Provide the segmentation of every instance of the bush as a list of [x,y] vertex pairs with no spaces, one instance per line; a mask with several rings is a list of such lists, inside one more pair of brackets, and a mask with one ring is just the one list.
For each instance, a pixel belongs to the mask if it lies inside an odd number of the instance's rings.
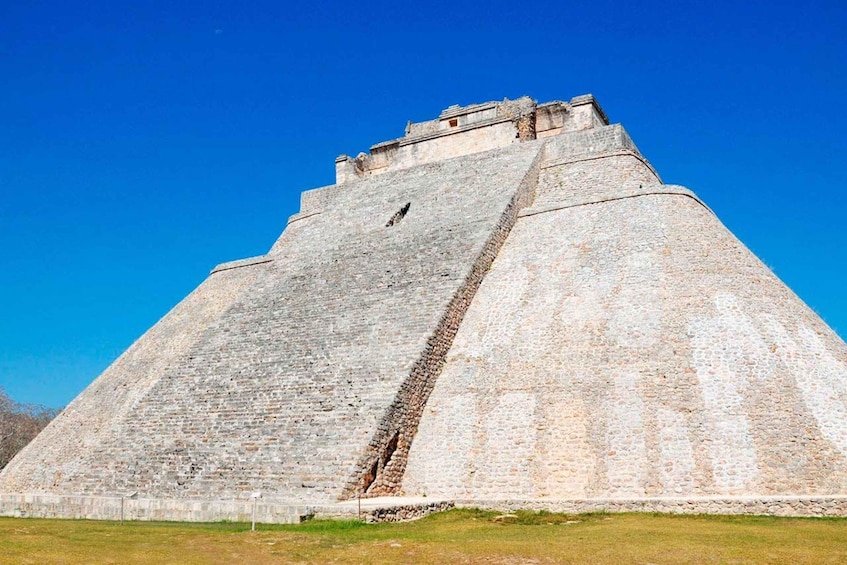
[[11,399],[0,386],[0,469],[4,468],[14,456],[18,452],[24,447],[57,415],[58,411],[37,405],[20,404]]

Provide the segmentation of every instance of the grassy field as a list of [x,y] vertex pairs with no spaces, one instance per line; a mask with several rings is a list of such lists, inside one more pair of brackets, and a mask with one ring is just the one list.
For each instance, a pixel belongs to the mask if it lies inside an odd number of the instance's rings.
[[0,518],[0,563],[43,564],[77,563],[94,564],[143,563],[204,564],[233,563],[581,563],[648,564],[689,563],[847,563],[847,519],[795,519],[760,517],[692,517],[640,514],[598,514],[573,516],[525,513],[505,518],[496,513],[455,509],[411,523],[366,525],[358,522],[316,521],[287,526],[260,525],[258,532],[249,532],[249,524],[128,523]]

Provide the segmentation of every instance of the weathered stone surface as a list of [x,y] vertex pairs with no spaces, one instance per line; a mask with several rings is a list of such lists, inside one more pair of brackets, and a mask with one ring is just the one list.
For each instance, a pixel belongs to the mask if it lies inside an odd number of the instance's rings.
[[315,510],[306,506],[296,506],[289,503],[260,499],[254,504],[253,499],[231,500],[211,500],[155,499],[124,496],[107,496],[35,494],[16,495],[0,494],[0,515],[18,517],[91,519],[108,520],[218,522],[216,521],[249,522],[254,518],[259,523],[298,523],[313,516]]
[[727,495],[843,495],[847,481],[847,349],[842,341],[730,233],[709,210],[684,189],[659,185],[648,168],[632,156],[610,156],[543,167],[534,208],[523,212],[464,319],[426,409],[412,448],[402,488],[409,494],[456,498],[571,498],[600,499]]
[[0,473],[0,514],[112,518],[122,505],[136,519],[243,520],[251,492],[262,491],[261,521],[292,521],[303,515],[352,511],[337,500],[390,495],[427,496],[426,502],[381,502],[366,511],[372,520],[408,519],[453,505],[581,511],[600,510],[847,516],[847,346],[738,241],[689,189],[663,183],[620,125],[611,125],[591,95],[539,105],[529,98],[446,109],[438,119],[408,126],[405,137],[373,146],[370,153],[336,159],[338,184],[302,193],[301,207],[267,255],[219,264],[205,282],[131,347]]
[[[431,349],[448,349],[440,326],[457,327],[455,297],[467,302],[466,280],[477,276],[479,257],[494,258],[488,241],[500,230],[504,214],[517,215],[516,194],[528,194],[535,184],[534,167],[541,146],[531,142],[462,158],[433,163],[327,189],[322,208],[292,222],[266,258],[231,265],[210,275],[208,280],[128,351],[3,472],[1,487],[4,492],[57,493],[105,496],[134,491],[153,499],[239,499],[245,492],[260,491],[267,497],[312,503],[335,501],[349,484],[359,488],[364,470],[381,448],[397,429],[388,430],[381,421],[398,406],[401,386],[408,380],[413,389],[440,365]],[[391,228],[385,222],[409,202],[409,212]]]
[[744,514],[759,515],[817,517],[825,516],[840,517],[847,516],[847,496],[740,496],[728,497],[672,497],[650,498],[576,499],[526,499],[488,500],[478,499],[453,501],[454,507],[467,507],[487,509],[507,512],[522,509],[565,513],[608,512],[657,512],[673,514],[707,514],[740,515]]

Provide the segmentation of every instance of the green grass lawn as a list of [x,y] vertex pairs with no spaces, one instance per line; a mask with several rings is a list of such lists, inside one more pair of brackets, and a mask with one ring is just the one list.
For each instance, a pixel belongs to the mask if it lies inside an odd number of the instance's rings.
[[468,510],[454,510],[409,523],[372,525],[346,521],[313,521],[298,525],[260,525],[258,532],[249,532],[249,524],[127,523],[88,521],[0,518],[0,563],[47,564],[58,563],[161,563],[185,564],[247,563],[609,563],[617,564],[716,563],[847,563],[847,519],[797,519],[762,517],[675,516],[642,514],[598,514],[571,516],[555,514],[518,513],[517,517],[503,518],[497,513]]

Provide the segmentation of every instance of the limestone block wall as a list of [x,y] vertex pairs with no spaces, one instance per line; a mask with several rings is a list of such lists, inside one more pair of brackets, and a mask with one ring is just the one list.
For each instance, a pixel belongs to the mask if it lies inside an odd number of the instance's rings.
[[425,163],[507,146],[520,141],[517,136],[518,131],[515,122],[508,120],[486,127],[469,129],[464,132],[402,146],[398,150],[390,166],[398,168],[405,168],[421,163]]
[[379,425],[367,451],[361,459],[359,466],[361,473],[348,483],[343,495],[350,496],[363,491],[368,496],[398,494],[407,461],[409,447],[416,434],[421,415],[434,385],[444,365],[444,358],[482,281],[516,221],[520,211],[534,199],[540,161],[540,153],[505,209],[474,262],[467,271],[465,279],[454,295],[443,313],[436,329],[428,340],[425,348]]
[[138,493],[129,507],[142,519],[230,519],[244,514],[249,492],[260,491],[268,521],[296,520],[301,505],[330,504],[340,498],[392,494],[426,495],[438,505],[481,503],[503,508],[584,509],[844,514],[847,503],[847,345],[737,240],[690,190],[664,184],[620,125],[611,125],[591,95],[538,107],[532,99],[448,108],[438,120],[409,126],[406,138],[375,146],[367,163],[339,158],[340,184],[303,192],[300,209],[266,255],[217,265],[205,282],[135,343],[0,473],[0,514],[113,518],[123,495]]
[[[398,391],[422,358],[449,307],[488,248],[491,239],[537,161],[541,145],[531,142],[500,150],[447,160],[312,192],[304,198],[310,209],[294,218],[266,257],[217,271],[76,400],[60,418],[0,475],[0,492],[112,496],[132,492],[151,500],[242,500],[250,491],[261,491],[266,498],[283,501],[329,502],[338,499],[346,485],[362,475],[361,463]],[[408,213],[390,228],[385,224],[409,203]]]
[[[126,420],[156,388],[167,374],[189,359],[191,351],[220,317],[262,273],[263,265],[252,268],[227,270],[209,278],[139,339],[105,371],[0,472],[0,493],[53,492],[71,493],[93,491],[120,494],[131,492],[135,485],[131,484],[124,468],[118,476],[109,477],[111,464],[101,451],[104,445],[127,440]],[[173,399],[159,398],[163,404]],[[160,430],[160,435],[168,434],[169,430]]]
[[604,113],[591,94],[574,97],[570,103],[571,108],[570,115],[570,128],[574,130],[581,130],[596,127],[601,127],[609,123]]
[[[57,518],[140,521],[249,522],[253,519],[253,501],[247,498],[240,500],[193,500],[132,498],[116,496],[66,495],[47,494],[0,494],[0,516],[28,518]],[[292,505],[260,499],[255,503],[255,520],[260,523],[298,523],[311,517],[313,512],[310,507]]]
[[[431,395],[411,449],[402,487],[405,494],[478,500],[501,498],[588,501],[579,508],[606,507],[636,508],[640,499],[676,498],[655,508],[739,509],[768,506],[767,497],[807,496],[806,502],[778,502],[790,512],[809,512],[821,505],[811,498],[843,494],[847,486],[847,346],[688,191],[661,185],[627,188],[599,183],[596,171],[564,168],[540,173],[538,195],[549,203],[523,212],[480,288],[447,355],[445,367]],[[620,175],[621,159],[606,160],[612,169],[607,177],[625,185],[649,180],[647,169]],[[742,497],[724,504],[727,495]],[[579,202],[579,194],[595,195]]]
[[360,153],[355,159],[343,154],[336,159],[336,183],[341,184],[370,176],[436,161],[504,147],[514,143],[559,135],[565,133],[605,127],[609,121],[591,94],[574,97],[569,103],[553,102],[539,105],[530,97],[466,106],[452,106],[444,110],[438,119],[419,123],[408,123],[405,137],[373,145],[369,153]]
[[547,161],[541,171],[538,194],[533,204],[533,208],[541,208],[559,204],[569,205],[578,202],[592,202],[617,197],[629,190],[660,184],[660,179],[645,160],[639,155],[629,150],[619,150],[613,152]]
[[847,496],[772,496],[678,497],[613,499],[550,499],[474,500],[455,501],[455,506],[488,509],[507,512],[523,509],[528,510],[542,510],[572,514],[592,512],[656,512],[674,514],[757,515],[793,517],[847,517]]
[[[613,124],[606,126],[593,128],[552,137],[546,140],[545,151],[545,166],[550,166],[560,159],[564,159],[570,161],[579,156],[599,156],[605,153],[627,150],[640,155],[639,151],[621,124]],[[608,167],[607,171],[612,172],[612,167]]]
[[429,137],[414,139],[407,143],[401,140],[384,144],[373,149],[371,154],[361,154],[354,159],[342,155],[336,161],[336,183],[341,184],[371,176],[441,160],[504,147],[520,141],[518,122],[509,118],[502,118],[493,123],[471,124],[452,132],[438,132]]

